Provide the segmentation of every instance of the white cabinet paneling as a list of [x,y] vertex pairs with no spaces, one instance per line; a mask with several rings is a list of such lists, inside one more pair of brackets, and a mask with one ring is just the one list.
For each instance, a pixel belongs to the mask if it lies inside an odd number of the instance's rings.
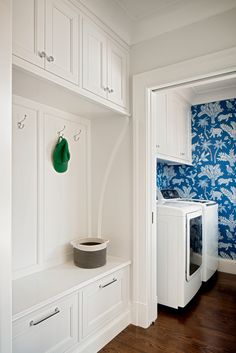
[[13,271],[18,272],[28,268],[32,268],[38,264],[38,178],[38,111],[22,105],[13,104],[13,154],[12,158],[13,178],[12,183],[13,201],[12,216],[13,220],[12,225],[13,263]]
[[45,42],[45,50],[46,54],[45,69],[69,81],[78,83],[78,69],[79,65],[78,44],[79,33],[78,24],[78,13],[72,6],[63,0],[46,0]]
[[[70,240],[83,236],[87,236],[90,231],[90,124],[88,120],[37,103],[15,95],[13,110],[13,221],[12,225],[13,235],[13,263],[14,279],[30,274],[43,268],[63,262],[72,251]],[[52,154],[58,139],[58,131],[62,130],[65,125],[64,135],[68,142],[71,156],[68,166],[68,170],[64,173],[58,173],[53,169]],[[23,124],[19,127],[20,120]]]
[[123,48],[113,41],[89,19],[85,18],[83,20],[83,44],[82,48],[83,54],[83,63],[82,67],[83,75],[83,88],[84,88],[97,95],[107,99],[114,103],[123,107],[127,107],[127,93],[128,75],[127,71],[128,63],[128,53]]
[[78,295],[73,295],[64,298],[60,301],[55,302],[29,314],[13,323],[13,353],[50,353],[54,352],[59,353],[63,353],[77,343],[78,339]]
[[106,37],[102,31],[94,24],[90,20],[83,18],[83,60],[82,64],[83,68],[83,88],[102,97],[106,98],[107,94],[107,56],[106,41]]
[[45,353],[86,352],[97,352],[110,340],[130,323],[129,288],[129,269],[130,261],[108,256],[106,265],[96,269],[88,270],[76,267],[72,261],[13,281],[13,353]]
[[82,290],[82,337],[84,338],[101,328],[113,320],[127,308],[128,308],[129,298],[129,285],[128,268],[126,268],[103,278],[103,279],[89,285]]
[[126,107],[127,91],[127,53],[120,47],[115,43],[109,40],[108,45],[108,99],[113,102],[121,106]]
[[38,66],[44,67],[44,0],[13,0],[12,23],[13,21],[13,54]]
[[156,122],[156,154],[158,159],[175,163],[191,164],[191,108],[189,103],[176,93],[168,93],[166,94],[152,93],[152,113]]
[[[67,253],[71,252],[70,240],[83,236],[88,235],[88,186],[89,180],[87,164],[89,163],[88,158],[88,132],[85,126],[79,123],[62,118],[60,115],[44,113],[44,123],[45,127],[44,132],[44,261],[49,262],[64,257]],[[52,162],[52,152],[57,142],[58,137],[57,132],[63,129],[65,125],[64,136],[67,139],[71,156],[68,166],[68,170],[64,173],[58,173],[54,170]],[[78,134],[79,140],[75,141],[74,136]]]

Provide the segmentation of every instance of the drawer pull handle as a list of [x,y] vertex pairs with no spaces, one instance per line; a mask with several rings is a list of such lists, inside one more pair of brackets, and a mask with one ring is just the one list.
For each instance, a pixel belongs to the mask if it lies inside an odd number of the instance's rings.
[[39,50],[38,54],[40,58],[45,58],[46,57],[46,53],[43,51],[40,52]]
[[60,311],[58,307],[56,307],[53,313],[38,321],[34,322],[34,320],[31,320],[29,324],[29,326],[35,326],[46,320],[55,315],[59,313]]
[[51,62],[55,62],[53,61],[55,60],[53,56],[48,56],[46,57],[47,61],[51,63]]
[[99,285],[99,289],[100,287],[101,289],[106,287],[112,284],[118,280],[116,278],[112,278],[114,279],[110,282],[104,285]]

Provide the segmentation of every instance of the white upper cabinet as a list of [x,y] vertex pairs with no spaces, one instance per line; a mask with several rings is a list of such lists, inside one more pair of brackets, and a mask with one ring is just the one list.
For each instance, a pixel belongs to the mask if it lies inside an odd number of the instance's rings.
[[152,94],[152,113],[156,122],[156,151],[158,159],[175,163],[191,164],[191,111],[190,104],[178,94],[174,93],[170,93],[166,94]]
[[13,54],[30,62],[38,66],[44,67],[44,0],[13,0],[13,19],[12,17],[13,24]]
[[82,66],[83,76],[83,88],[101,97],[105,98],[114,103],[123,107],[127,106],[126,98],[127,94],[127,83],[128,77],[127,73],[128,53],[118,44],[113,41],[97,26],[93,22],[86,18],[83,18],[83,62]]
[[106,43],[106,38],[104,34],[97,26],[87,19],[83,19],[83,78],[83,88],[102,97],[106,98],[107,92],[107,66]]
[[46,58],[45,63],[45,69],[69,81],[77,83],[78,81],[78,68],[79,64],[78,53],[78,15],[75,9],[69,4],[63,0],[46,0],[46,4],[45,45]]
[[78,44],[79,31],[78,27],[79,17],[77,11],[71,4],[64,0],[22,0],[24,1],[14,0],[13,3],[13,54],[31,63],[46,69],[48,71],[73,83],[78,83],[78,69],[79,65]]
[[33,73],[63,86],[91,100],[105,105],[114,110],[127,114],[128,108],[128,71],[129,55],[128,46],[84,8],[80,9],[81,4],[77,4],[67,0],[13,0],[13,64]]

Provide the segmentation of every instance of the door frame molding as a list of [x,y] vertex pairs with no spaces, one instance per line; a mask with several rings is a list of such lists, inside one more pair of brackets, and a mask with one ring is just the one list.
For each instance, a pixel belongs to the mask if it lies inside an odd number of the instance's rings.
[[133,78],[133,194],[133,280],[133,297],[132,324],[146,328],[157,319],[156,271],[156,168],[155,145],[155,121],[152,119],[150,103],[151,91],[159,89],[167,89],[168,87],[189,86],[202,81],[210,82],[220,80],[224,78],[236,77],[236,47],[206,55],[136,75]]

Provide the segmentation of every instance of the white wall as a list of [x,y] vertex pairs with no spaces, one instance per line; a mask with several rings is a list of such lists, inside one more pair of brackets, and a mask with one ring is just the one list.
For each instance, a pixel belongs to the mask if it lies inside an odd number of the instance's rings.
[[131,22],[126,14],[122,8],[118,5],[116,1],[108,0],[77,0],[85,6],[97,16],[101,20],[108,26],[122,39],[129,44],[131,40]]
[[132,156],[131,127],[131,122],[129,118],[112,116],[101,118],[93,119],[91,124],[92,158],[91,176],[92,188],[92,235],[99,236],[110,240],[109,249],[109,254],[130,259],[132,254]]
[[0,67],[0,151],[1,159],[0,178],[1,182],[0,185],[0,353],[11,353],[11,11],[11,1],[7,0],[0,0],[0,46],[1,50]]
[[225,12],[196,23],[165,33],[132,46],[131,51],[131,73],[134,74],[144,72],[156,68],[165,66],[193,58],[222,50],[236,46],[236,8],[235,8]]
[[152,14],[148,16],[144,16],[138,21],[134,21],[132,27],[132,35],[131,39],[133,44],[155,37],[161,34],[175,30],[179,28],[187,26],[194,23],[202,21],[211,17],[229,10],[236,7],[236,0],[187,0],[178,0],[171,4],[171,6],[165,6],[157,11],[152,12]]

